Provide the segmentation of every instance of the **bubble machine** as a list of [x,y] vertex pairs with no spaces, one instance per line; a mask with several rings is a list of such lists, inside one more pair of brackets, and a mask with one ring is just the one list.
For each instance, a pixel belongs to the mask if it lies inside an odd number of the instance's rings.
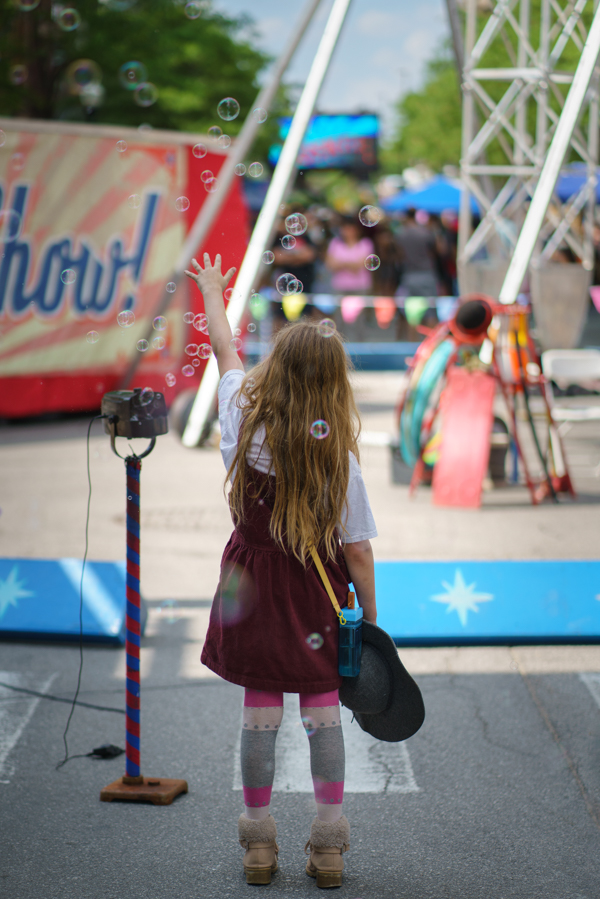
[[[126,469],[126,734],[126,774],[100,791],[100,801],[124,800],[129,801],[148,801],[158,805],[170,804],[177,795],[189,791],[186,780],[162,778],[144,778],[140,766],[140,647],[141,643],[140,562],[140,478],[142,461],[154,448],[157,436],[168,433],[167,413],[164,396],[147,388],[132,390],[117,390],[104,395],[101,406],[106,432],[110,435],[112,451],[124,460]],[[135,438],[148,438],[150,443],[144,452],[123,457],[116,449],[116,437]]]

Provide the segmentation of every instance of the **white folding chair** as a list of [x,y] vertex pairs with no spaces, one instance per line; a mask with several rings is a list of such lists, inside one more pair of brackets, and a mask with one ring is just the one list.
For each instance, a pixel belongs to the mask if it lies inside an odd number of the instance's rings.
[[600,390],[600,350],[592,349],[556,349],[543,352],[541,357],[543,374],[548,381],[547,395],[554,421],[574,423],[600,419],[600,397],[591,396],[574,398],[575,402],[570,404],[567,398],[556,398],[553,393],[551,381],[555,382],[562,390],[572,385],[576,385],[592,389]]

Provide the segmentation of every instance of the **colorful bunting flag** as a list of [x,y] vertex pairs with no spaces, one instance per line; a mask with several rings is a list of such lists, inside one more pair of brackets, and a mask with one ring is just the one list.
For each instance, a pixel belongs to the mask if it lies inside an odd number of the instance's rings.
[[414,327],[418,326],[421,322],[429,306],[429,301],[427,298],[419,296],[414,296],[412,297],[407,297],[405,301],[405,312],[406,318],[409,324]]
[[301,294],[299,295],[293,295],[282,297],[282,305],[285,316],[290,321],[296,321],[300,316],[306,304],[306,298]]
[[360,296],[347,296],[342,298],[341,303],[341,314],[344,322],[350,324],[354,322],[365,307],[365,299]]
[[373,302],[376,320],[379,327],[383,329],[388,328],[395,316],[397,307],[395,300],[391,297],[384,296],[386,297],[374,297]]

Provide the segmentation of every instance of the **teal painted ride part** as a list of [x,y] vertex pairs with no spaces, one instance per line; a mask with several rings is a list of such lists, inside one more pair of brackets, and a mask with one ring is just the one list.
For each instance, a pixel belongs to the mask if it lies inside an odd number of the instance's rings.
[[411,389],[403,410],[400,421],[400,448],[403,459],[409,466],[414,467],[420,455],[421,449],[421,432],[423,420],[431,395],[445,371],[449,360],[455,350],[455,344],[453,340],[444,340],[433,352],[425,364],[422,372],[417,382]]

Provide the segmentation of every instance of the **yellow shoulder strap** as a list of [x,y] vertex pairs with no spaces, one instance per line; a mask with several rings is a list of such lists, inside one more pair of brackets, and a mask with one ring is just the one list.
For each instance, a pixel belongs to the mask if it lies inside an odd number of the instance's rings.
[[339,620],[342,625],[346,624],[346,620],[337,601],[330,582],[320,559],[314,547],[315,546],[309,546],[310,552],[316,567],[338,617]]

